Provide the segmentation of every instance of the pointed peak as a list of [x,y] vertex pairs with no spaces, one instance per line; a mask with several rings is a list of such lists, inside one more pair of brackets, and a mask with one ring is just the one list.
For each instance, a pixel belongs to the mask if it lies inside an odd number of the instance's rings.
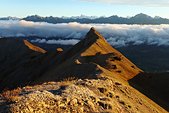
[[97,30],[93,27],[91,27],[91,30],[90,28],[89,33],[93,33],[101,35],[96,31]]
[[100,34],[93,26],[87,34],[86,37],[89,41],[89,39],[92,40],[90,39],[94,40],[101,39],[105,40],[101,34]]
[[90,31],[95,31],[97,30],[93,27],[91,27]]

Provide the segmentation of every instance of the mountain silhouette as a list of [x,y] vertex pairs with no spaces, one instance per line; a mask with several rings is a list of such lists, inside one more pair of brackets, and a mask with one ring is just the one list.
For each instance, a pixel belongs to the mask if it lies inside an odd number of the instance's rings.
[[156,16],[154,17],[152,17],[148,15],[141,13],[139,14],[138,14],[134,16],[128,18],[122,17],[118,17],[120,16],[115,15],[108,17],[103,17],[91,18],[83,17],[85,18],[80,18],[76,17],[78,18],[71,17],[67,18],[57,17],[51,17],[53,16],[47,17],[43,17],[36,15],[28,16],[24,18],[23,19],[23,20],[37,22],[42,22],[55,23],[53,24],[60,23],[67,23],[71,22],[88,23],[102,23],[119,24],[169,24],[169,19]]

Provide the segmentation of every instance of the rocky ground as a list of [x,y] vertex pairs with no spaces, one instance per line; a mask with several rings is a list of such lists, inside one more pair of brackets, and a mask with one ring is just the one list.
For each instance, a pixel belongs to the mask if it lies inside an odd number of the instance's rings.
[[[1,111],[3,108],[5,112],[19,113],[54,113],[58,112],[63,113],[70,113],[68,112],[76,113],[93,112],[128,113],[165,113],[165,111],[149,99],[131,87],[126,83],[119,82],[112,79],[104,78],[98,79],[90,79],[80,80],[82,79],[74,80],[66,80],[62,82],[52,82],[41,84],[43,85],[28,86],[10,91],[7,91],[2,94],[7,100],[6,107],[0,107]],[[2,110],[1,113],[5,113]]]

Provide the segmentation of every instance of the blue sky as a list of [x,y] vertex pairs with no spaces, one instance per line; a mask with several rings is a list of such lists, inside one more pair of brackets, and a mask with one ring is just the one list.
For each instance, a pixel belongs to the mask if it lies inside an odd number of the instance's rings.
[[83,14],[83,15],[94,16],[105,16],[118,15],[124,17],[128,16],[132,16],[139,13],[144,13],[153,16],[159,16],[169,18],[169,12],[168,14],[169,8],[169,0],[120,0],[71,0],[0,0],[0,17],[10,16],[23,17],[30,15],[34,15],[36,14],[42,16],[70,16],[77,16]]

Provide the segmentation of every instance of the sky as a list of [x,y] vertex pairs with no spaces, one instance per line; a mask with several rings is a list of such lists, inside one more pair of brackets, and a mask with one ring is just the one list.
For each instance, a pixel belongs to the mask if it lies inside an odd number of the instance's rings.
[[165,18],[169,18],[169,12],[168,14],[169,8],[169,0],[0,0],[0,17],[12,16],[17,17],[25,17],[29,15],[51,16],[55,16],[59,17],[64,16],[68,17],[73,16],[78,16],[82,14],[84,15],[91,16],[107,16],[116,15],[124,17],[131,16],[133,16],[139,13],[143,13],[147,14],[151,16],[160,16]]

